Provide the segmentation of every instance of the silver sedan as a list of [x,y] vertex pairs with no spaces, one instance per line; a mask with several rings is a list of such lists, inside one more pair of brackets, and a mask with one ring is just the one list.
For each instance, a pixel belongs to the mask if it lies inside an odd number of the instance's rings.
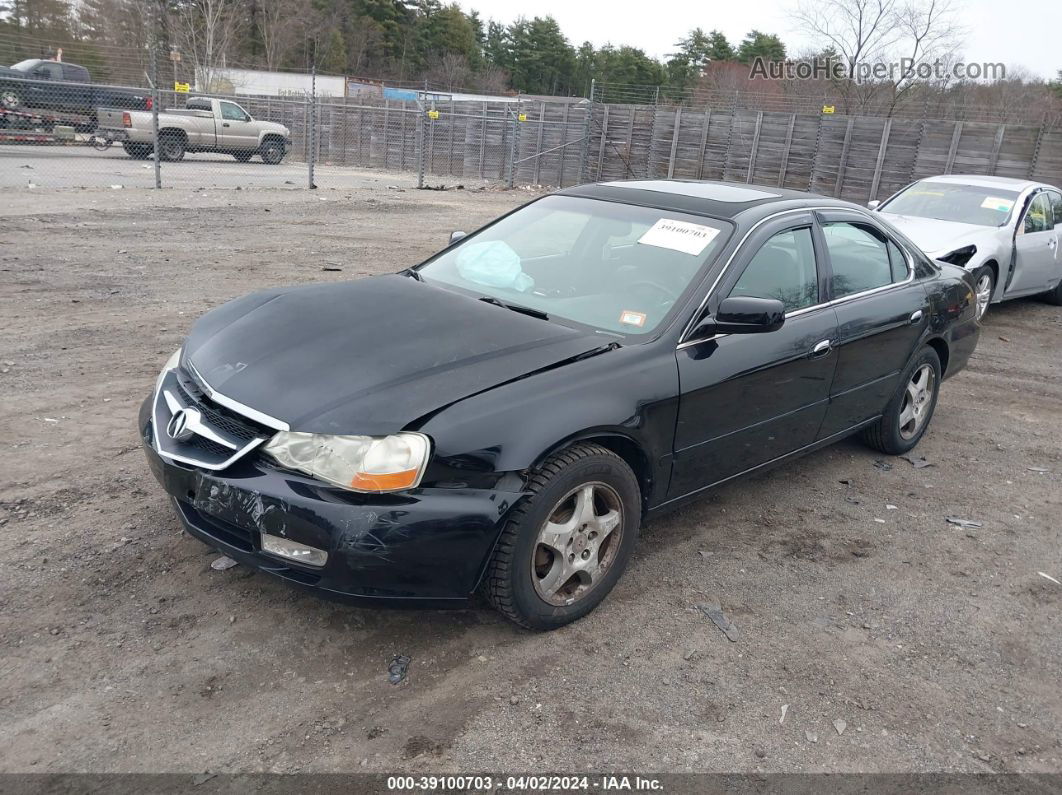
[[911,184],[882,203],[870,202],[871,206],[932,258],[963,267],[975,274],[979,318],[984,316],[990,304],[1018,297],[1041,294],[1049,301],[1062,306],[1062,256],[1059,252],[1062,232],[1062,190],[1054,186],[1027,180],[969,175],[951,175],[928,178]]

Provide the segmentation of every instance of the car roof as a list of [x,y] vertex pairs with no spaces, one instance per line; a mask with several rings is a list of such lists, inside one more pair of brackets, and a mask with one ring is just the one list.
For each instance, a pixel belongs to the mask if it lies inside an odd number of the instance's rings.
[[806,206],[830,206],[863,209],[851,203],[811,193],[780,188],[731,182],[696,180],[674,180],[631,180],[594,183],[577,186],[560,191],[560,195],[577,196],[691,213],[732,220],[754,208],[764,208],[764,212],[752,213],[758,216],[782,209],[796,209]]
[[989,188],[1002,188],[1020,192],[1033,187],[1053,187],[1046,184],[1026,179],[978,175],[954,174],[956,175],[944,175],[925,178],[919,181],[965,185]]

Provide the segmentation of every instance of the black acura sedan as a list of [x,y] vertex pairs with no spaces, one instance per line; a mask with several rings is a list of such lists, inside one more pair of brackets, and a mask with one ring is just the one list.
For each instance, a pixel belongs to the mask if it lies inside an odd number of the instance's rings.
[[466,237],[456,232],[445,250],[409,270],[353,282],[255,292],[205,314],[166,365],[138,420],[148,460],[188,531],[242,563],[327,594],[376,603],[459,604],[480,590],[503,615],[528,628],[552,629],[576,620],[600,604],[625,570],[642,521],[741,474],[761,470],[858,432],[876,450],[899,455],[918,443],[933,416],[941,381],[964,368],[979,335],[971,278],[959,268],[931,261],[880,217],[849,203],[785,190],[710,182],[632,181],[579,186],[533,201]]

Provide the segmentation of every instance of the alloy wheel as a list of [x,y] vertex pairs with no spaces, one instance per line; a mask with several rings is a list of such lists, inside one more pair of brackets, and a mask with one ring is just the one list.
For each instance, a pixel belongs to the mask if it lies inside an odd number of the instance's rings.
[[583,598],[601,582],[612,565],[620,548],[623,529],[623,507],[619,495],[612,487],[600,482],[582,484],[564,496],[553,508],[539,532],[531,559],[531,574],[536,592],[545,602],[560,606],[571,605]]
[[0,92],[0,107],[9,110],[17,109],[21,105],[19,96],[13,91],[9,90]]
[[936,376],[934,369],[930,364],[923,364],[913,374],[906,387],[901,405],[899,420],[899,434],[905,440],[909,440],[915,437],[923,427],[929,415],[933,399]]
[[977,317],[978,320],[982,319],[988,309],[991,299],[993,281],[991,273],[985,271],[978,279],[975,286]]

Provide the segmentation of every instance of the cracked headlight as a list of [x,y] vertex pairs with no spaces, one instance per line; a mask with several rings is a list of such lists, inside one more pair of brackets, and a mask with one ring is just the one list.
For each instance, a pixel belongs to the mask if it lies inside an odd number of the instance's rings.
[[975,245],[970,245],[965,247],[952,251],[936,259],[958,266],[965,266],[968,261],[973,257],[977,250]]
[[282,465],[344,488],[364,492],[392,492],[416,487],[419,483],[429,458],[430,444],[427,437],[420,433],[405,432],[384,437],[331,435],[281,431],[276,434],[262,450]]

